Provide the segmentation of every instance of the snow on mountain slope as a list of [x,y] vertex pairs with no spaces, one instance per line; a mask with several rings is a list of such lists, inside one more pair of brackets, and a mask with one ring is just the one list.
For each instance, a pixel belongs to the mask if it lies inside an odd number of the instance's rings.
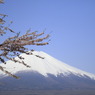
[[[17,73],[22,71],[25,72],[32,71],[36,72],[35,71],[47,77],[49,75],[47,74],[52,74],[56,76],[62,74],[65,76],[67,76],[71,74],[72,74],[76,75],[80,77],[82,76],[87,77],[85,76],[92,78],[90,79],[94,79],[95,81],[95,75],[90,73],[88,73],[84,71],[78,69],[68,65],[60,61],[45,53],[40,51],[35,51],[34,50],[33,55],[31,55],[21,54],[21,57],[22,55],[25,59],[24,58],[25,63],[26,63],[30,66],[32,67],[30,68],[28,68],[23,65],[19,63],[15,63],[11,61],[7,61],[7,62],[6,66],[5,64],[0,64],[0,66],[2,66],[7,70],[13,73]],[[4,74],[1,70],[0,72],[0,75],[6,76],[5,73]],[[39,58],[34,55],[38,55],[44,58],[44,59]]]

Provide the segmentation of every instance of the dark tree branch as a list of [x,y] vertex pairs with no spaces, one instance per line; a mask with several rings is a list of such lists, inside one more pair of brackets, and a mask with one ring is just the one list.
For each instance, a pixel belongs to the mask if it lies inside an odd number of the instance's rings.
[[[33,53],[31,52],[35,51],[33,49],[31,50],[25,47],[25,46],[30,45],[42,46],[45,45],[49,44],[48,42],[44,42],[45,39],[49,38],[49,35],[45,35],[44,37],[44,32],[38,33],[37,31],[31,32],[30,30],[26,31],[26,33],[24,35],[20,36],[20,33],[15,32],[15,31],[8,27],[13,23],[11,21],[10,24],[8,26],[4,26],[4,24],[7,22],[3,19],[8,15],[0,14],[0,36],[2,36],[6,35],[7,32],[14,33],[14,36],[12,37],[10,37],[6,39],[2,42],[0,42],[0,61],[5,64],[7,64],[6,61],[6,59],[11,60],[11,61],[19,63],[25,65],[26,67],[30,67],[31,66],[27,65],[28,64],[24,62],[24,58],[21,56],[19,55],[22,53],[24,53],[28,55],[32,55]],[[0,70],[13,77],[17,79],[18,79],[18,77],[14,75],[10,72],[6,71],[2,66],[0,66]],[[38,55],[35,55],[36,57],[44,59],[44,58]],[[0,0],[0,3],[4,3],[4,1],[2,0]],[[17,56],[18,58],[18,60],[14,58]],[[32,51],[30,52],[27,51]]]

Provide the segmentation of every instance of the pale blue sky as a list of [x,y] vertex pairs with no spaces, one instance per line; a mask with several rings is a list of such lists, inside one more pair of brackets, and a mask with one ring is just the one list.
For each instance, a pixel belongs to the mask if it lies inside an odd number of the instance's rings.
[[[34,31],[37,30],[40,32],[42,32],[46,27],[46,32],[47,34],[51,32],[52,30],[51,37],[51,41],[49,45],[42,47],[33,47],[36,50],[43,51],[64,62],[70,65],[86,71],[95,74],[95,0],[5,0],[5,4],[0,5],[0,13],[8,14],[8,18],[5,19],[8,21],[8,22],[12,20],[14,22],[11,26],[12,29],[18,32],[20,31],[23,35],[27,29],[31,28],[33,32]],[[30,48],[32,49],[32,46],[28,48]],[[7,35],[10,36],[10,33]]]

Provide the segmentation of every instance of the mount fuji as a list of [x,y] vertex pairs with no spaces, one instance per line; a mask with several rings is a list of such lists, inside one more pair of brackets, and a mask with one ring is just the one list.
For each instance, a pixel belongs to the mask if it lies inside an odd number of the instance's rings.
[[[1,63],[0,66],[4,67],[7,70],[20,77],[20,79],[15,79],[11,77],[4,73],[5,72],[0,71],[0,92],[5,91],[11,91],[28,90],[71,90],[75,89],[80,90],[86,90],[90,89],[91,90],[95,90],[95,75],[81,70],[74,67],[68,65],[63,62],[62,62],[47,54],[41,51],[34,51],[32,55],[21,54],[21,56],[25,58],[24,61],[24,62],[30,66],[32,67],[28,68],[24,66],[25,65],[19,63],[15,63],[9,60],[6,65]],[[35,57],[37,56],[41,56],[43,58]],[[94,94],[92,95],[95,95],[95,91]]]

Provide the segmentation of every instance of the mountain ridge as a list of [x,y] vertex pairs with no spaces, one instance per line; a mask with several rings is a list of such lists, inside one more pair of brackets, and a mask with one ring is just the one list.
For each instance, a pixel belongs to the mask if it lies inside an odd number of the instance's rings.
[[[24,66],[25,65],[19,63],[15,63],[11,61],[7,61],[7,62],[6,66],[5,64],[0,64],[0,65],[6,69],[7,70],[13,73],[14,74],[18,73],[19,72],[23,72],[34,71],[39,73],[46,77],[49,75],[47,74],[51,74],[56,76],[56,77],[61,74],[64,74],[62,75],[67,76],[71,74],[78,75],[76,76],[83,77],[81,76],[86,77],[88,77],[95,80],[95,75],[81,70],[66,64],[67,63],[62,62],[47,54],[41,51],[35,51],[34,50],[33,55],[31,55],[21,54],[21,56],[25,58],[24,60],[26,64],[30,65],[32,67],[28,68]],[[1,77],[2,75],[6,75],[2,72],[0,72]],[[42,57],[43,58],[36,57],[37,55]]]

